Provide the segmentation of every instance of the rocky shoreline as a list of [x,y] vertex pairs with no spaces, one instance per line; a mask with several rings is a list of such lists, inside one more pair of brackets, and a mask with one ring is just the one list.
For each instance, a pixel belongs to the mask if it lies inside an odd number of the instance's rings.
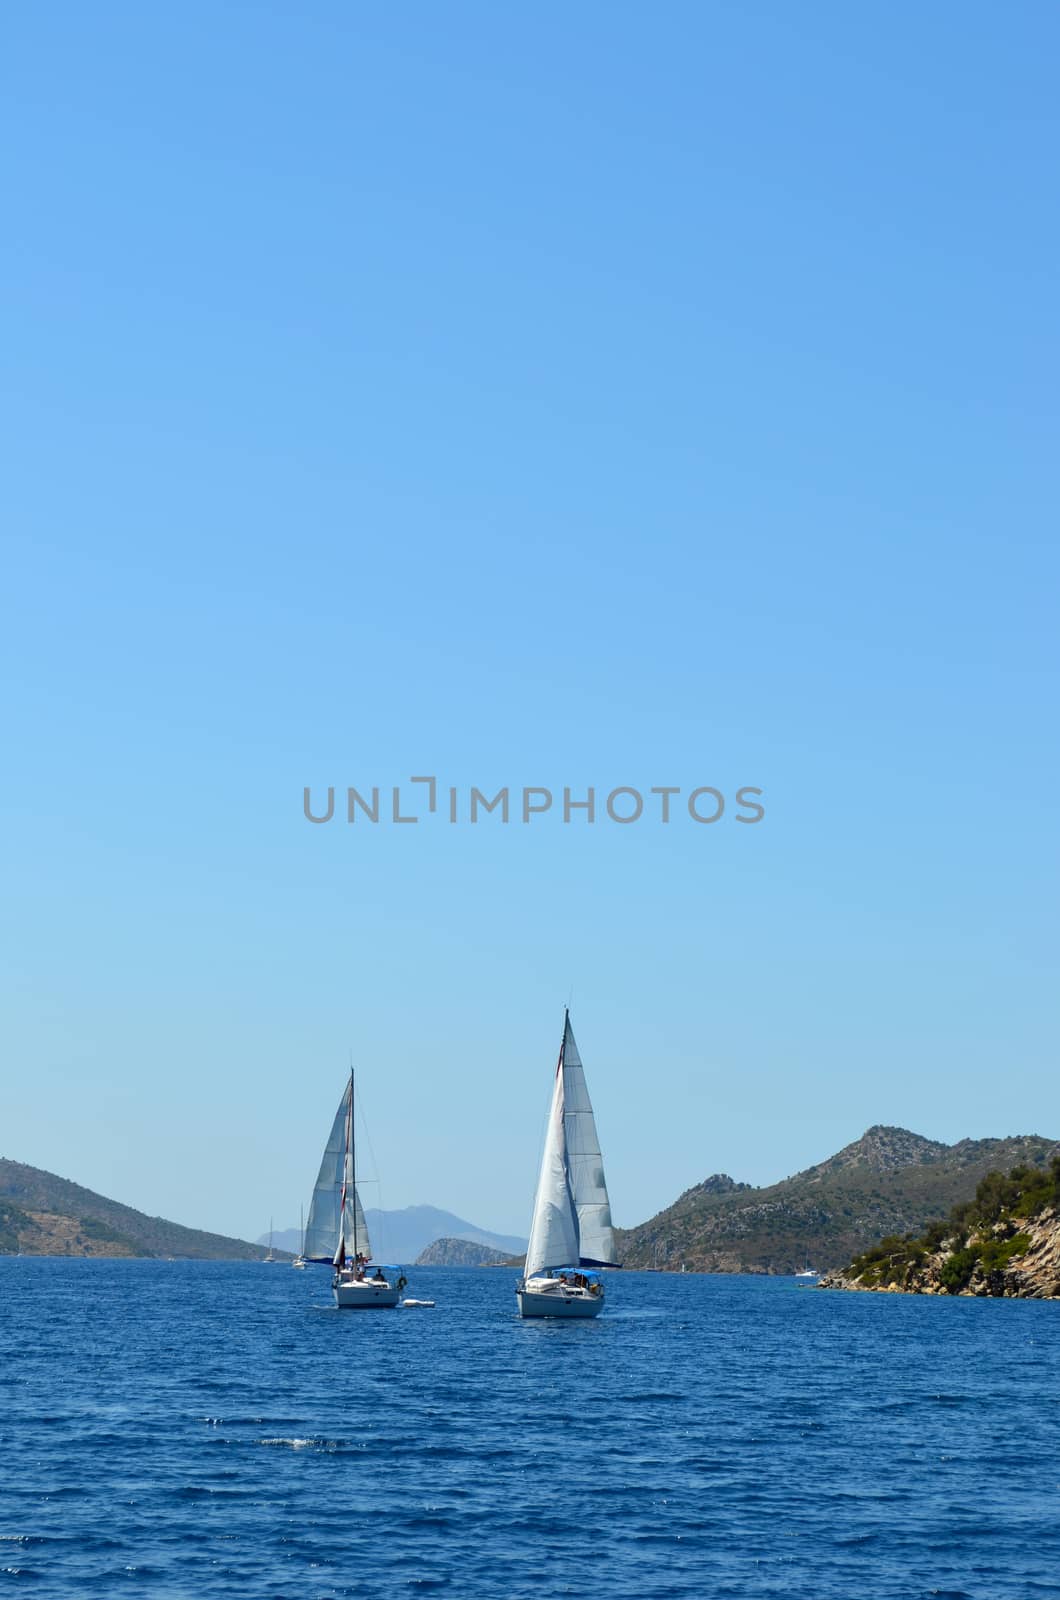
[[896,1241],[889,1255],[882,1245],[872,1261],[862,1256],[844,1270],[826,1273],[818,1287],[880,1293],[951,1294],[967,1296],[1045,1299],[1060,1299],[1060,1208],[1048,1208],[1032,1218],[1007,1216],[980,1231],[973,1239],[956,1232],[938,1241],[935,1248],[921,1250],[909,1241]]

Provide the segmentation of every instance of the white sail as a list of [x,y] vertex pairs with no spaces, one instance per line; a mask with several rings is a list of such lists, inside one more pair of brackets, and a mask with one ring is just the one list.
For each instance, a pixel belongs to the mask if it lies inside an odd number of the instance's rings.
[[528,1278],[545,1269],[591,1262],[609,1264],[615,1260],[609,1205],[598,1138],[583,1069],[568,1018],[557,1069],[524,1272]]
[[369,1258],[371,1251],[366,1222],[354,1180],[352,1076],[338,1108],[322,1160],[306,1226],[303,1253],[307,1260],[331,1262],[338,1256],[341,1242],[345,1256],[352,1258],[357,1253]]
[[529,1278],[547,1267],[576,1264],[578,1259],[578,1224],[567,1176],[564,1106],[564,1085],[561,1054],[557,1069],[553,1096],[534,1205],[533,1217],[524,1270],[525,1277]]
[[565,1023],[563,1059],[565,1144],[570,1189],[578,1220],[579,1240],[579,1258],[583,1264],[614,1264],[615,1256],[610,1207],[597,1131],[582,1064],[568,1018]]

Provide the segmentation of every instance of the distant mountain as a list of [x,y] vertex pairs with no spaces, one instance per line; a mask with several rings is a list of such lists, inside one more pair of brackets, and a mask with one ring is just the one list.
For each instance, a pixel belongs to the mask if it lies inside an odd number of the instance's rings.
[[248,1242],[184,1227],[161,1218],[151,1217],[41,1169],[0,1158],[0,1254],[26,1254],[96,1256],[175,1257],[201,1259],[262,1259],[262,1248]]
[[[502,1235],[479,1227],[446,1211],[425,1205],[393,1210],[372,1209],[365,1212],[374,1254],[377,1259],[413,1263],[427,1246],[440,1239],[459,1239],[500,1251],[505,1258],[526,1252],[526,1238]],[[300,1245],[299,1228],[287,1228],[275,1232],[273,1237],[275,1249],[296,1252]],[[268,1245],[268,1235],[264,1234],[257,1243]]]
[[440,1238],[431,1243],[420,1253],[414,1264],[419,1266],[472,1267],[503,1265],[510,1261],[512,1253],[496,1249],[461,1238]]
[[1055,1140],[1029,1135],[1001,1139],[963,1140],[951,1147],[903,1129],[878,1125],[822,1163],[774,1185],[758,1189],[718,1174],[684,1193],[674,1204],[637,1228],[616,1231],[620,1259],[627,1266],[734,1272],[793,1273],[809,1264],[821,1270],[842,1267],[885,1235],[921,1232],[928,1223],[974,1195],[978,1182],[989,1172],[1023,1164],[1044,1169],[1058,1145]]

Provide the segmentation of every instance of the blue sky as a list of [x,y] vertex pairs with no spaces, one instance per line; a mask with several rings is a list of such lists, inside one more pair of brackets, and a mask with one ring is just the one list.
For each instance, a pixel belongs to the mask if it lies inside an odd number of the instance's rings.
[[[24,7],[5,27],[3,315],[5,802],[2,1154],[49,1168],[157,1214],[245,1235],[297,1219],[353,1052],[380,1179],[365,1203],[436,1203],[497,1229],[524,1230],[567,997],[598,1113],[616,1220],[634,1224],[713,1170],[765,1183],[820,1159],[879,1120],[944,1139],[1060,1129],[1055,1000],[1057,155],[1055,8],[945,5],[905,15],[836,5],[586,4],[570,12],[459,3],[442,7]],[[302,818],[302,786],[387,786],[428,772],[457,787],[761,786],[768,814],[758,827],[587,823],[311,827]]]

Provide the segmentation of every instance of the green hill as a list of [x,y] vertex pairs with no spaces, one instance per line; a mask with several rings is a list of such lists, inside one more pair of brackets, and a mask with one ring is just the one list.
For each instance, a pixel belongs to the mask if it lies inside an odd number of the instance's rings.
[[1060,1155],[1054,1155],[1047,1169],[1036,1166],[1016,1166],[1007,1175],[995,1170],[979,1182],[974,1198],[955,1207],[946,1218],[931,1224],[921,1236],[891,1236],[858,1256],[845,1272],[831,1274],[823,1280],[823,1287],[900,1292],[1034,1298],[1060,1298]]
[[974,1196],[977,1185],[989,1172],[1018,1165],[1044,1169],[1058,1147],[1056,1141],[1032,1135],[961,1141],[951,1147],[899,1128],[873,1126],[861,1138],[818,1165],[774,1185],[756,1189],[719,1174],[687,1191],[671,1206],[640,1226],[617,1232],[619,1255],[625,1266],[715,1271],[793,1273],[809,1264],[820,1270],[842,1267],[885,1235],[919,1234],[932,1220]]
[[184,1227],[162,1218],[151,1217],[41,1169],[0,1158],[0,1254],[163,1257],[261,1260],[265,1253],[261,1247],[248,1242]]

